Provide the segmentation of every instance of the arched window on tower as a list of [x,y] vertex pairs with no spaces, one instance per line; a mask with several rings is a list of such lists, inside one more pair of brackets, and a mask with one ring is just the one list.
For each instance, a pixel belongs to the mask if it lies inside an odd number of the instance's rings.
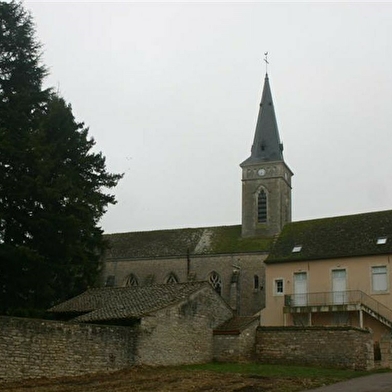
[[130,273],[132,274],[128,275],[125,281],[125,286],[128,287],[135,287],[139,285],[137,277],[134,274]]
[[167,284],[175,284],[179,282],[179,281],[177,277],[174,273],[170,273],[166,279],[165,282]]
[[258,223],[266,223],[267,221],[267,196],[264,190],[261,190],[258,195],[257,209]]
[[216,272],[214,271],[210,273],[209,280],[210,283],[218,294],[221,295],[222,287],[222,283],[220,275]]
[[254,275],[254,289],[255,291],[259,289],[259,279],[258,275]]

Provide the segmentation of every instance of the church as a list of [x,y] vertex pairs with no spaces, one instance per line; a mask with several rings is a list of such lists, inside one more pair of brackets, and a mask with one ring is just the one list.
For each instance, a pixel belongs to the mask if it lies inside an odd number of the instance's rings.
[[293,174],[283,158],[283,146],[280,140],[268,75],[266,74],[251,154],[241,165],[242,171],[242,225],[123,233],[106,235],[109,245],[104,259],[103,286],[141,286],[154,284],[179,283],[190,281],[208,281],[238,315],[247,316],[255,314],[265,307],[265,260],[269,253],[274,240],[285,224],[291,221],[291,178]]
[[230,307],[236,316],[252,316],[260,313],[262,325],[282,326],[299,325],[347,325],[372,328],[377,341],[392,328],[392,283],[390,269],[392,257],[392,211],[385,211],[296,222],[291,222],[291,180],[293,173],[283,158],[283,146],[280,139],[268,75],[266,73],[257,122],[250,156],[240,164],[242,171],[242,225],[122,233],[106,235],[109,247],[104,257],[102,280],[102,285],[110,287],[145,286],[156,284],[169,284],[207,281]]

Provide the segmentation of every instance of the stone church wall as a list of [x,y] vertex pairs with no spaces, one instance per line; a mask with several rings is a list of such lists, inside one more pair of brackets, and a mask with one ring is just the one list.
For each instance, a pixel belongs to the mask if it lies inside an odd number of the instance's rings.
[[0,317],[0,379],[11,380],[26,378],[66,376],[74,376],[88,373],[113,371],[127,367],[134,363],[134,354],[136,342],[135,332],[125,327],[89,325],[44,320],[4,317]]
[[[194,271],[197,280],[207,280],[212,271],[219,273],[222,279],[222,297],[236,310],[238,315],[243,316],[251,316],[265,307],[265,290],[264,286],[265,276],[265,265],[263,262],[267,255],[254,253],[256,254],[233,254],[209,256],[202,256],[194,257],[191,262],[191,271]],[[259,284],[257,288],[254,287],[254,278],[256,274],[259,280]],[[238,277],[237,282],[233,282],[234,278],[233,274],[238,269]],[[230,291],[234,283],[236,285],[235,290]]]
[[319,327],[258,327],[256,335],[256,357],[258,362],[272,364],[290,364],[320,366],[340,368],[346,368],[358,370],[370,370],[374,367],[373,335],[369,330],[352,327],[333,327],[321,326]]
[[[211,272],[215,271],[220,275],[222,282],[222,298],[237,311],[238,315],[245,316],[253,315],[265,307],[265,268],[264,261],[268,254],[256,253],[238,254],[206,255],[191,255],[189,263],[189,275],[193,280],[202,281],[208,281]],[[182,257],[145,259],[106,260],[104,264],[103,283],[107,281],[108,276],[114,276],[114,286],[125,286],[128,277],[131,273],[137,278],[139,285],[154,283],[160,284],[165,283],[168,276],[172,273],[176,275],[180,283],[188,281],[188,262],[186,256]],[[239,272],[237,282],[233,282],[233,274],[237,267]],[[258,276],[259,286],[255,288],[254,275]]]

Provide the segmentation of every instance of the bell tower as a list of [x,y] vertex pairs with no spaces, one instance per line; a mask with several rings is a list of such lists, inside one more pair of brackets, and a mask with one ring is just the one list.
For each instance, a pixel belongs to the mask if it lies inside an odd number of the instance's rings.
[[242,237],[267,236],[272,236],[279,233],[285,224],[291,221],[291,177],[294,175],[283,159],[283,146],[280,140],[269,81],[268,74],[266,74],[254,138],[250,157],[240,164],[242,171]]

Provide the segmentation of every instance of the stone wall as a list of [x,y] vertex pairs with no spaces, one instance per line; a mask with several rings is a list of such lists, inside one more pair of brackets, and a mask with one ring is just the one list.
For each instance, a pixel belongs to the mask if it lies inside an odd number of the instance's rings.
[[21,318],[0,317],[0,379],[11,380],[39,377],[71,376],[89,373],[119,370],[135,364],[158,365],[176,365],[207,362],[212,360],[213,346],[213,329],[232,317],[232,309],[208,286],[204,289],[189,296],[181,302],[154,312],[142,318],[139,324],[133,327],[85,324]]
[[388,368],[392,369],[392,339],[390,334],[386,334],[381,337],[379,344],[380,352],[381,356],[380,367],[384,368]]
[[258,362],[273,364],[294,364],[309,365],[344,368],[359,370],[369,370],[374,368],[373,335],[369,330],[352,327],[319,327],[258,327],[256,334],[256,357]]
[[127,367],[134,363],[134,354],[136,338],[136,332],[126,327],[89,325],[42,320],[5,317],[0,317],[0,379],[11,380],[16,379],[40,377],[71,376],[94,372],[113,371]]
[[157,311],[152,316],[142,318],[140,328],[141,332],[137,350],[138,363],[149,365],[177,365],[210,362],[213,357],[213,329],[232,317],[232,310],[209,288],[194,294],[179,304]]
[[215,331],[213,338],[213,360],[219,362],[245,362],[254,360],[255,356],[255,349],[256,329],[260,321],[256,320],[245,329],[241,331],[226,332],[224,331]]

